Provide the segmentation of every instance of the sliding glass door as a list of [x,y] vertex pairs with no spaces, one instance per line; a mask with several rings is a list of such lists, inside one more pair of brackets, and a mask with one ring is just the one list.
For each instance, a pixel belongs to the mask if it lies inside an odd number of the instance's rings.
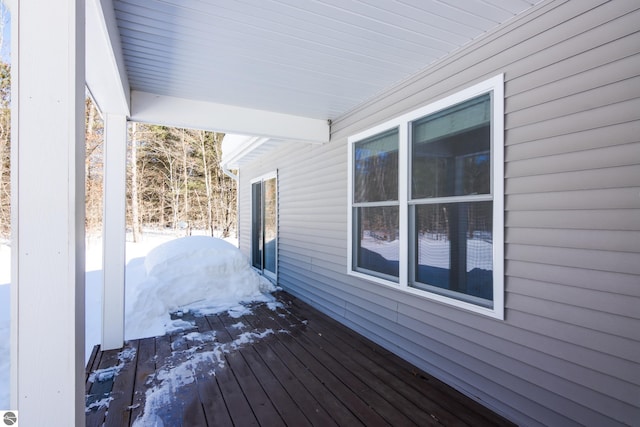
[[276,174],[274,173],[255,180],[251,182],[252,193],[252,266],[257,269],[263,274],[275,281],[277,270],[277,181]]

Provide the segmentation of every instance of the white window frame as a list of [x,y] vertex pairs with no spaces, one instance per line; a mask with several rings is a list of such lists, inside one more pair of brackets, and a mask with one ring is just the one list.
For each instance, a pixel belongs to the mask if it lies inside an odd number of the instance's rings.
[[[255,271],[277,284],[278,266],[278,253],[279,235],[278,231],[279,225],[278,223],[279,219],[279,183],[277,170],[255,178],[250,181],[251,215],[251,227],[250,231],[251,253],[250,265]],[[275,273],[265,269],[260,270],[254,266],[254,235],[253,220],[254,208],[253,185],[260,182],[262,186],[261,193],[262,195],[264,192],[264,182],[271,179],[275,179],[276,187],[276,228],[275,251]],[[261,217],[263,234],[262,238],[264,239],[264,206],[261,206]],[[264,246],[263,248],[263,258],[264,256]]]
[[[348,138],[348,205],[347,222],[348,226],[347,273],[352,276],[414,295],[498,319],[504,320],[504,75],[500,74],[491,78],[429,104],[354,135]],[[410,148],[409,129],[413,121],[492,91],[491,148],[491,194],[493,206],[493,307],[487,307],[409,286],[410,255],[409,250],[409,218]],[[358,235],[353,225],[354,198],[354,178],[353,174],[354,148],[356,143],[393,128],[399,128],[398,166],[399,200],[399,225],[400,238],[399,253],[399,278],[397,282],[374,276],[353,269],[354,238]]]

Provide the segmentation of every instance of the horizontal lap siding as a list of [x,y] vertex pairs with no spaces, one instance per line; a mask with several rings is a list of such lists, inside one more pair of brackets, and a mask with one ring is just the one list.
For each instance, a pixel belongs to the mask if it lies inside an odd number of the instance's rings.
[[[640,6],[637,2],[584,0],[579,2],[549,1],[472,44],[333,123],[332,141],[324,145],[290,144],[241,169],[241,245],[247,246],[250,229],[250,202],[248,196],[250,178],[279,169],[279,285],[522,425],[634,425],[640,417],[640,149]],[[505,321],[499,321],[437,303],[347,275],[347,137],[502,72],[505,76]]]
[[[237,194],[238,238],[238,245],[241,251],[245,256],[250,257],[251,243],[251,187],[249,181],[245,179],[245,171],[243,170],[238,172]],[[253,172],[251,172],[250,176],[253,176]]]

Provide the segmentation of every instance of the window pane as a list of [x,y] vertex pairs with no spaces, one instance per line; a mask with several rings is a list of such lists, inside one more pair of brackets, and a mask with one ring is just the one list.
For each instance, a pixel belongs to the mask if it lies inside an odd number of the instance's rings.
[[490,193],[490,117],[491,111],[490,94],[482,96],[421,119],[412,123],[412,181],[411,186],[413,199],[455,196]]
[[354,144],[354,203],[362,202],[389,201],[398,199],[398,129],[380,134]]
[[364,269],[390,276],[399,277],[399,209],[396,205],[392,207],[368,207],[355,209],[356,225],[358,232],[355,244],[355,269]]
[[415,271],[416,287],[420,287],[420,283],[488,300],[493,300],[493,261],[492,202],[482,202],[415,205],[415,243]]
[[277,192],[276,183],[276,178],[264,180],[263,192],[264,190],[264,269],[276,274],[276,248],[277,226],[277,200],[276,196]]
[[261,182],[252,184],[252,266],[261,270],[262,270],[262,246],[263,242],[262,237],[263,232],[262,225],[262,194]]

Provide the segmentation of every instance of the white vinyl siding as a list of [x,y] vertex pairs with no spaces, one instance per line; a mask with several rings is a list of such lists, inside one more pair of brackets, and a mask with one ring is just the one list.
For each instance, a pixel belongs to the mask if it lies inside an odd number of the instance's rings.
[[[545,1],[523,16],[490,33],[332,123],[332,141],[323,145],[287,143],[241,169],[240,222],[242,251],[249,253],[250,208],[249,179],[278,168],[279,190],[279,285],[345,324],[523,426],[564,425],[635,425],[640,417],[640,335],[640,206],[638,173],[640,166],[640,85],[632,84],[640,74],[640,4],[630,1]],[[504,279],[505,313],[502,321],[386,286],[373,285],[370,281],[347,274],[348,232],[348,137],[460,91],[499,73],[504,73],[505,132],[504,137]]]

